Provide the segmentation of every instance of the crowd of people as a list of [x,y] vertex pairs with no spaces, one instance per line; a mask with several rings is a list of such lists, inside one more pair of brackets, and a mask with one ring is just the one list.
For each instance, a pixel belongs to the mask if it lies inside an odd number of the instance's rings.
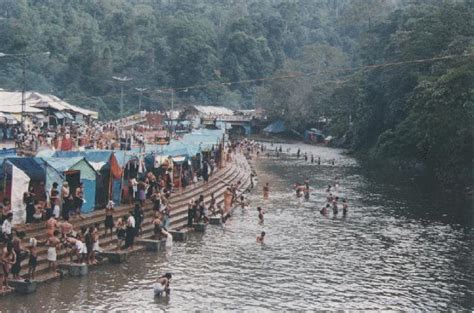
[[[349,206],[347,199],[338,197],[340,187],[338,177],[336,177],[335,182],[327,187],[325,190],[327,195],[325,199],[325,205],[320,209],[320,213],[325,216],[328,216],[331,210],[333,216],[337,216],[342,208],[342,216],[346,217],[349,211]],[[245,139],[239,143],[237,149],[245,153],[250,158],[255,155],[258,159],[264,153],[267,157],[271,156],[270,152],[273,150],[277,158],[281,157],[284,152],[288,155],[291,155],[291,148],[288,148],[284,151],[282,146],[276,147],[271,143],[269,148],[264,144]],[[310,182],[309,178],[305,178],[303,182],[296,182],[293,187],[296,193],[296,198],[303,198],[307,201],[310,197]],[[301,159],[312,164],[322,165],[321,157],[305,152],[302,152],[299,147],[294,155],[297,159]],[[268,181],[262,185],[263,199],[265,201],[269,200],[270,190],[270,185]],[[264,219],[265,211],[260,205],[257,208],[258,225],[264,225]],[[264,239],[266,234],[263,230],[257,237],[257,243],[264,243]],[[334,166],[335,164],[335,159],[327,160],[327,164]],[[252,187],[253,185],[253,174],[252,176]]]
[[[136,116],[132,116],[114,121],[105,122],[96,120],[92,120],[88,123],[69,122],[54,125],[52,124],[46,125],[42,123],[31,124],[27,124],[23,127],[19,125],[0,125],[0,142],[5,143],[8,141],[14,142],[15,147],[24,151],[35,152],[45,149],[64,150],[62,151],[88,149],[129,150],[133,147],[143,147],[146,142],[151,142],[155,141],[153,127],[142,125],[132,125],[135,120],[141,121],[143,119]],[[190,130],[179,125],[174,126],[175,131]]]
[[[8,278],[11,274],[17,280],[22,261],[28,259],[29,271],[28,278],[33,280],[37,261],[37,245],[43,245],[47,247],[47,258],[51,272],[57,272],[57,256],[59,250],[65,250],[71,262],[93,264],[97,262],[96,255],[102,251],[99,242],[99,230],[102,223],[98,223],[92,226],[75,229],[69,220],[73,217],[84,219],[80,214],[84,198],[84,191],[82,183],[72,191],[67,181],[60,186],[57,182],[53,183],[50,190],[45,190],[44,182],[39,184],[40,188],[35,193],[32,187],[23,196],[26,214],[26,231],[35,223],[46,222],[46,241],[39,241],[32,237],[28,249],[24,249],[21,245],[22,238],[14,228],[12,224],[13,215],[9,198],[5,198],[0,205],[0,222],[1,226],[0,245],[1,252],[0,263],[2,267],[2,290],[8,289]],[[154,211],[152,218],[155,239],[169,238],[170,213],[172,209],[169,199],[173,191],[172,170],[164,170],[159,174],[149,171],[143,176],[130,179],[129,192],[130,204],[134,204],[133,209],[123,216],[115,217],[115,203],[109,201],[104,210],[104,229],[106,236],[116,236],[117,242],[116,249],[124,249],[133,250],[135,238],[142,235],[142,225],[145,219],[144,206],[150,203]],[[208,221],[207,215],[212,214],[225,213],[212,194],[209,206],[204,205],[204,196],[193,202],[193,213],[191,218],[192,222]],[[205,159],[199,174],[193,181],[202,180],[205,185],[215,169],[209,164],[215,164],[214,160]],[[232,202],[236,196],[238,186],[231,185],[228,189],[232,191]]]

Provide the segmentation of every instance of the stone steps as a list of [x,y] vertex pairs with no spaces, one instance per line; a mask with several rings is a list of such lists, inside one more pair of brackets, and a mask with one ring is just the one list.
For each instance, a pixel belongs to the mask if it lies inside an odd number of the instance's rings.
[[[250,184],[250,175],[248,163],[240,161],[240,163],[233,163],[212,176],[205,190],[202,189],[202,184],[197,184],[191,188],[187,188],[184,193],[176,194],[172,194],[172,199],[175,198],[175,202],[171,204],[172,208],[170,226],[171,229],[180,228],[187,225],[187,204],[191,198],[196,198],[202,193],[205,197],[205,202],[209,202],[211,193],[215,193],[217,202],[219,203],[223,202],[223,193],[227,187],[226,183],[235,183],[240,180],[243,184],[246,189]],[[50,276],[55,277],[48,269],[48,263],[46,258],[47,252],[47,247],[39,247],[38,256],[38,264],[36,272],[37,280],[43,280]],[[142,225],[143,233],[141,238],[148,238],[152,236],[154,227],[152,223],[154,211],[151,204],[145,206],[145,218]],[[100,228],[100,244],[102,248],[115,248],[117,241],[115,234],[111,238],[109,234],[106,238],[104,229]],[[104,220],[103,213],[101,215],[89,217],[85,221],[78,220],[79,223],[74,222],[73,224],[76,230],[81,226],[93,225],[94,223],[101,222]],[[64,250],[58,250],[58,263],[65,261],[66,256]],[[28,268],[27,260],[22,262],[22,275],[27,274]],[[130,207],[122,208],[120,212],[127,213]],[[43,226],[43,235],[47,232]],[[115,213],[115,217],[121,215]],[[40,232],[41,228],[35,231]]]
[[[84,220],[79,219],[78,217],[74,217],[71,222],[76,230],[78,230],[84,226],[90,226],[96,223],[104,221],[104,210],[97,210],[87,215],[83,215]],[[29,229],[25,226],[15,227],[20,231],[26,231],[29,237],[34,237],[41,240],[41,238],[46,239],[46,226],[44,222],[39,224],[33,224]],[[179,192],[171,194],[170,203],[173,203],[173,200],[177,201],[176,198],[185,197],[186,199],[191,198],[189,194],[194,194],[202,188],[203,182],[198,182],[200,183],[194,184]],[[235,165],[231,163],[231,165],[214,173],[210,178],[209,185],[214,184],[219,182],[219,176],[222,176],[226,178],[235,171]],[[127,214],[134,207],[131,205],[123,205],[115,208],[114,218]]]

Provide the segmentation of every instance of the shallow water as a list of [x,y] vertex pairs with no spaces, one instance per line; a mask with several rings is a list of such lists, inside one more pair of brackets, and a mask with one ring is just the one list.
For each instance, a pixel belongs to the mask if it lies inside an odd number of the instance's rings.
[[[293,159],[264,159],[258,164],[260,185],[250,194],[251,208],[243,210],[238,208],[224,229],[219,226],[209,225],[204,235],[195,234],[185,243],[174,242],[171,253],[146,253],[132,256],[127,264],[102,266],[92,270],[87,277],[53,282],[43,286],[34,295],[0,298],[0,311],[37,310],[160,310],[167,311],[226,310],[301,310],[330,309],[465,310],[474,308],[472,220],[453,212],[466,211],[472,208],[447,208],[431,202],[428,194],[418,194],[414,186],[369,179],[355,161],[334,149],[300,145],[306,150],[320,156],[323,162],[320,166]],[[320,215],[319,210],[324,203],[326,194],[324,188],[338,176],[340,184],[339,194],[348,198],[350,209],[347,218]],[[173,273],[171,297],[162,299],[153,299],[152,285],[158,275],[169,271]],[[296,199],[291,185],[306,176],[310,177],[311,197],[309,201]],[[263,202],[261,194],[261,183],[269,180],[271,191],[269,201]],[[266,210],[264,226],[258,225],[255,207],[260,204]],[[255,238],[263,230],[267,232],[266,245],[255,244]],[[327,160],[335,158],[335,166],[327,165]]]

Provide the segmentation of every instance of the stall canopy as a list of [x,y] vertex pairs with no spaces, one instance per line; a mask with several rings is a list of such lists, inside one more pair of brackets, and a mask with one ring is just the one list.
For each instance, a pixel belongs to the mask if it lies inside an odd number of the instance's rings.
[[44,158],[44,161],[49,165],[46,169],[46,186],[47,190],[50,190],[54,182],[58,183],[60,187],[64,181],[68,181],[70,187],[71,193],[74,193],[79,181],[83,184],[85,201],[82,206],[81,212],[88,213],[94,210],[96,197],[96,181],[97,173],[84,157],[77,157],[63,158],[53,157],[51,158]]

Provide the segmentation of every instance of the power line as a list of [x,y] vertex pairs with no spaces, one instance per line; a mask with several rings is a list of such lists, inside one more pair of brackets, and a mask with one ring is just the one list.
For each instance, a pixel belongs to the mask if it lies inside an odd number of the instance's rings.
[[301,78],[302,77],[313,76],[326,73],[332,73],[354,71],[387,67],[401,65],[405,64],[426,63],[437,61],[444,60],[467,57],[474,57],[474,52],[469,54],[455,55],[450,55],[425,59],[420,59],[405,61],[393,62],[367,65],[356,67],[350,67],[325,69],[314,72],[303,73],[305,72],[286,74],[288,75],[265,77],[253,79],[236,81],[232,82],[214,83],[184,87],[170,88],[159,88],[162,90],[169,90],[173,89],[176,91],[194,89],[201,89],[209,87],[228,86],[236,84],[242,84],[253,83],[276,80]]
[[[329,68],[311,72],[293,72],[282,75],[266,77],[244,80],[228,82],[219,82],[172,88],[173,87],[162,87],[146,92],[150,94],[160,95],[163,92],[171,92],[172,90],[177,93],[185,93],[191,90],[202,89],[214,87],[227,87],[232,85],[258,83],[261,82],[281,80],[294,79],[309,77],[325,74],[331,74],[344,72],[361,71],[410,64],[429,63],[438,61],[469,57],[474,57],[474,53],[467,53],[469,54],[454,55],[450,55],[423,59],[419,59],[403,61],[391,62],[351,67]],[[99,98],[119,97],[121,95],[108,93],[108,94],[101,96],[74,96],[65,98],[65,100],[70,99],[86,99],[93,100]],[[138,92],[131,92],[130,95],[138,95]],[[346,81],[332,81],[340,83]]]

